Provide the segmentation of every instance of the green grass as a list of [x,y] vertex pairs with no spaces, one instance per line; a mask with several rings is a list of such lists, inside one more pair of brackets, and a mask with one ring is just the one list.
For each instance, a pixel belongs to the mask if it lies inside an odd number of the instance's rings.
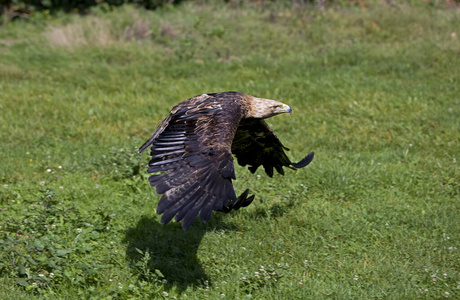
[[[111,298],[250,299],[432,299],[459,297],[459,237],[460,69],[459,10],[405,5],[371,5],[364,11],[357,7],[332,7],[322,12],[314,8],[245,7],[187,4],[150,12],[129,8],[87,17],[65,16],[10,23],[0,29],[0,235],[0,299],[26,299],[40,297],[51,299]],[[163,227],[155,210],[159,197],[149,185],[144,166],[149,157],[137,155],[137,150],[176,103],[199,93],[234,90],[287,103],[294,109],[292,116],[278,116],[268,120],[279,137],[288,148],[294,161],[312,150],[317,154],[309,167],[270,179],[260,170],[255,174],[237,166],[236,193],[248,187],[257,195],[253,205],[226,215],[215,213],[208,225],[196,221],[185,234],[176,222]]]

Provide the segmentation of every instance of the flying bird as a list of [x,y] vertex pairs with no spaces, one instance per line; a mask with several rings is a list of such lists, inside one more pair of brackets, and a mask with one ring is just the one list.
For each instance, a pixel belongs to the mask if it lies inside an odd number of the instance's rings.
[[172,108],[170,114],[159,126],[147,142],[140,147],[139,154],[151,146],[151,159],[148,165],[147,173],[156,173],[149,177],[150,185],[155,187],[158,194],[162,195],[157,208],[157,214],[163,214],[161,221],[165,225],[175,216],[176,221],[182,221],[182,227],[185,232],[197,216],[204,222],[208,221],[213,210],[226,213],[250,205],[255,195],[249,196],[248,188],[237,198],[231,180],[236,179],[233,162],[233,153],[241,166],[249,166],[249,170],[253,173],[262,165],[267,175],[272,178],[275,170],[284,176],[283,166],[292,169],[303,168],[311,162],[314,156],[314,151],[297,163],[292,163],[285,153],[288,149],[280,141],[264,119],[283,113],[292,113],[291,107],[275,100],[259,98],[237,92],[225,92],[204,94],[185,100]]

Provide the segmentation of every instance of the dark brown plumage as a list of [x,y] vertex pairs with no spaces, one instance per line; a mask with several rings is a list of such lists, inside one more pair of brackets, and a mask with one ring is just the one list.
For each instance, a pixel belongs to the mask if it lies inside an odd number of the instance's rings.
[[236,92],[225,92],[199,95],[181,102],[172,109],[170,114],[160,125],[149,140],[139,150],[139,154],[151,145],[151,158],[148,169],[148,173],[158,173],[149,177],[150,184],[156,188],[156,192],[162,195],[156,212],[163,215],[160,221],[165,225],[175,216],[176,221],[182,221],[183,230],[187,230],[199,212],[201,221],[208,221],[213,210],[227,212],[249,205],[255,196],[248,197],[248,189],[237,198],[231,182],[235,177],[232,153],[236,156],[238,163],[243,166],[249,165],[249,169],[253,174],[259,166],[263,166],[268,176],[272,177],[275,169],[279,174],[284,174],[283,167],[294,169],[305,167],[313,160],[313,151],[298,163],[292,163],[283,150],[290,150],[283,145],[263,119],[285,112],[291,113],[291,107],[277,101],[259,98]]

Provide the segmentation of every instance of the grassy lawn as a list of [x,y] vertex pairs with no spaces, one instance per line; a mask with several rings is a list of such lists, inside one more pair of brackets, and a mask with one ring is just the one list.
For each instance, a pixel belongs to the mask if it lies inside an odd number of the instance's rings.
[[[460,220],[460,9],[433,8],[419,2],[413,5],[338,6],[321,11],[313,6],[288,7],[185,4],[150,12],[127,7],[110,12],[96,12],[89,16],[36,16],[27,21],[10,23],[0,27],[0,299],[26,299],[40,297],[51,299],[152,299],[156,298],[199,299],[435,299],[460,297]],[[315,160],[304,169],[269,178],[260,170],[255,174],[237,166],[234,186],[238,195],[247,187],[257,196],[251,206],[226,215],[215,213],[208,224],[196,221],[185,234],[176,222],[163,227],[155,210],[159,197],[148,184],[145,165],[149,155],[138,156],[137,150],[176,103],[197,94],[233,90],[290,104],[294,114],[274,117],[268,122],[290,151],[288,155],[295,161],[315,150]]]

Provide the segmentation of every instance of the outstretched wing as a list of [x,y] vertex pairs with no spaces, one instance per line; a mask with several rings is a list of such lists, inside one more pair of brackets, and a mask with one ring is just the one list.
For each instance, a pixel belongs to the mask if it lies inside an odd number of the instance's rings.
[[232,146],[232,152],[236,157],[239,164],[243,166],[249,165],[249,170],[253,173],[262,165],[269,177],[273,177],[274,169],[279,173],[284,175],[283,165],[292,169],[303,168],[313,160],[314,152],[312,152],[303,159],[297,163],[292,163],[285,153],[288,149],[280,141],[272,130],[263,119],[244,119],[239,124]]
[[241,107],[230,101],[219,101],[219,96],[202,95],[184,101],[174,108],[169,117],[165,119],[149,141],[141,147],[140,152],[151,144],[151,153],[152,157],[149,163],[148,173],[157,173],[149,177],[150,184],[156,188],[156,192],[163,195],[158,205],[157,213],[162,214],[161,223],[166,224],[175,216],[176,221],[182,220],[182,229],[187,230],[199,212],[201,221],[208,221],[213,210],[220,210],[225,211],[229,208],[236,209],[253,200],[244,195],[237,199],[231,182],[235,177],[231,148],[231,144],[239,122],[242,117]]

